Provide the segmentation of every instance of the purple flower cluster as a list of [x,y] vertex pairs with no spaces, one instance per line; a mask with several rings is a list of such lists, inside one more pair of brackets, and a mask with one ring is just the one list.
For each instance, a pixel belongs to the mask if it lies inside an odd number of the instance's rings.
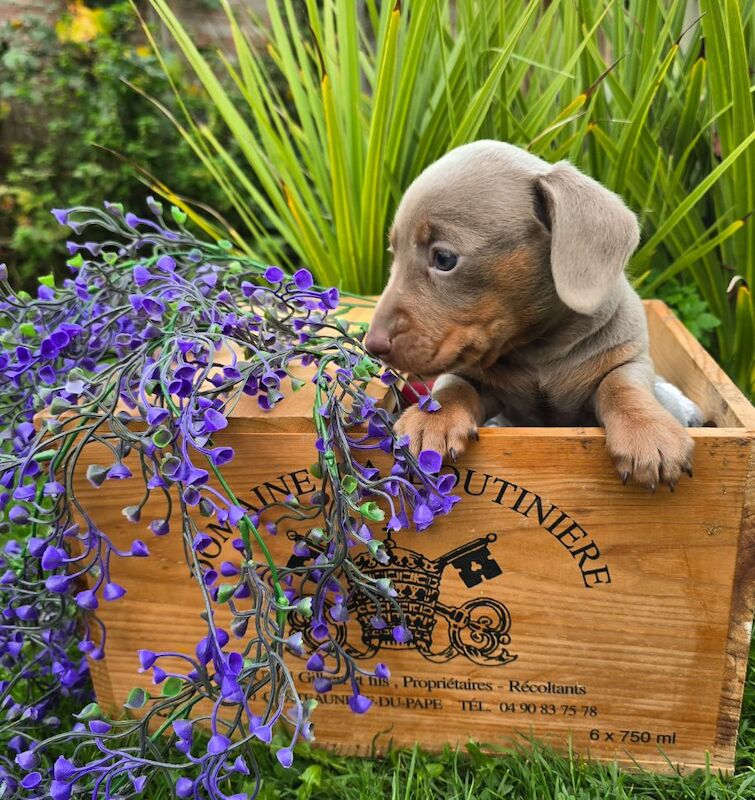
[[[367,390],[376,378],[398,399],[397,378],[367,355],[360,338],[335,311],[340,301],[337,289],[319,289],[305,268],[288,277],[281,269],[238,257],[230,242],[202,243],[185,229],[185,214],[174,207],[167,223],[161,204],[149,198],[153,219],[140,218],[116,204],[52,212],[78,236],[94,225],[104,231],[104,243],[69,241],[71,276],[60,285],[43,278],[35,297],[13,291],[0,267],[0,317],[7,332],[0,340],[0,534],[5,542],[0,562],[0,666],[11,677],[0,685],[0,789],[0,796],[65,800],[71,796],[114,797],[139,795],[157,772],[165,773],[180,798],[247,798],[227,787],[259,784],[252,742],[273,743],[274,728],[284,731],[286,744],[275,752],[280,765],[291,766],[295,742],[312,738],[312,702],[300,699],[284,656],[306,657],[319,694],[339,684],[350,687],[350,709],[363,714],[372,702],[360,693],[360,675],[389,676],[385,664],[366,672],[344,647],[338,631],[361,598],[375,605],[374,627],[404,618],[391,585],[356,568],[353,555],[367,551],[381,564],[390,557],[371,527],[423,530],[454,505],[453,477],[440,474],[441,457],[429,450],[416,459],[392,431],[392,417]],[[138,719],[107,719],[88,694],[86,658],[104,658],[107,632],[96,614],[101,603],[128,602],[128,594],[111,576],[115,559],[149,557],[149,536],[182,535],[208,630],[192,653],[138,651],[139,670],[150,673],[156,690],[133,689],[126,703]],[[320,485],[306,506],[291,498],[254,513],[236,497],[221,473],[235,452],[217,441],[241,395],[252,396],[263,410],[271,409],[302,384],[301,366],[309,367],[316,394],[317,461],[310,470]],[[95,488],[112,481],[129,481],[133,499],[122,511],[138,533],[126,549],[113,541],[74,489],[81,472]],[[224,561],[218,571],[202,567],[201,555],[211,541],[196,521],[202,518],[231,531],[238,561]],[[292,561],[276,565],[264,542],[282,515],[306,531],[295,540]],[[68,727],[54,715],[62,697],[82,710]],[[143,518],[153,493],[164,500],[168,512],[159,519]],[[233,616],[229,631],[216,626],[213,609],[226,604]],[[84,470],[82,456],[89,448],[108,455]],[[397,642],[407,641],[412,633],[403,622],[392,629]],[[52,762],[50,750],[69,742],[71,753]],[[369,454],[378,454],[388,469],[373,467]]]

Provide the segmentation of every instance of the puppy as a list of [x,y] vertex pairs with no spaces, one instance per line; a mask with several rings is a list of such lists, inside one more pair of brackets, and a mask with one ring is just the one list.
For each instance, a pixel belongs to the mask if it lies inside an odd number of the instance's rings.
[[693,443],[685,427],[659,403],[654,393],[654,370],[649,355],[646,321],[641,301],[624,276],[624,269],[640,238],[637,220],[619,197],[566,162],[550,164],[513,145],[494,141],[479,141],[456,148],[426,169],[410,186],[401,201],[389,236],[393,260],[389,281],[379,301],[365,343],[368,350],[397,369],[436,380],[432,393],[442,407],[432,414],[411,406],[398,420],[396,431],[409,436],[414,453],[429,448],[457,458],[484,421],[500,413],[517,425],[578,426],[599,424],[605,427],[607,447],[623,482],[631,479],[653,491],[660,482],[673,489],[683,471],[691,477]]

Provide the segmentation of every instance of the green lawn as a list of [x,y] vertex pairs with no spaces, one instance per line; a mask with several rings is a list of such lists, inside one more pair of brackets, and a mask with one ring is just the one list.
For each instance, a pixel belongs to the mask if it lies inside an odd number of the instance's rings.
[[613,765],[598,765],[559,756],[540,746],[496,756],[483,755],[474,744],[460,751],[433,755],[418,751],[395,751],[384,759],[339,758],[316,750],[301,752],[291,769],[285,770],[265,759],[265,785],[260,798],[295,798],[299,800],[368,800],[382,798],[397,800],[494,800],[501,798],[529,800],[610,800],[628,798],[651,800],[755,798],[755,643],[753,639],[738,746],[736,774],[728,778],[702,771],[686,777],[625,772]]

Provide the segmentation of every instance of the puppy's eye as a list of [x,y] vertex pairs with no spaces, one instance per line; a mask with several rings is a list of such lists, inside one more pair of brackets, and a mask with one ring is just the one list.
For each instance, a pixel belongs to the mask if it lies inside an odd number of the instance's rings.
[[450,251],[445,249],[438,249],[433,251],[432,256],[432,266],[441,271],[450,271],[457,265],[458,257]]

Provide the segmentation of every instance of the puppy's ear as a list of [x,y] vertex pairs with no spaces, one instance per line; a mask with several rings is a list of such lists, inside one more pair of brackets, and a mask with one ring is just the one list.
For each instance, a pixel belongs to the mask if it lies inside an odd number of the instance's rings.
[[557,293],[562,301],[573,310],[583,314],[593,314],[610,294],[639,241],[639,227],[635,216],[617,195],[583,174],[567,162],[559,162],[548,172],[535,181],[535,205],[537,214],[551,233],[551,267]]

